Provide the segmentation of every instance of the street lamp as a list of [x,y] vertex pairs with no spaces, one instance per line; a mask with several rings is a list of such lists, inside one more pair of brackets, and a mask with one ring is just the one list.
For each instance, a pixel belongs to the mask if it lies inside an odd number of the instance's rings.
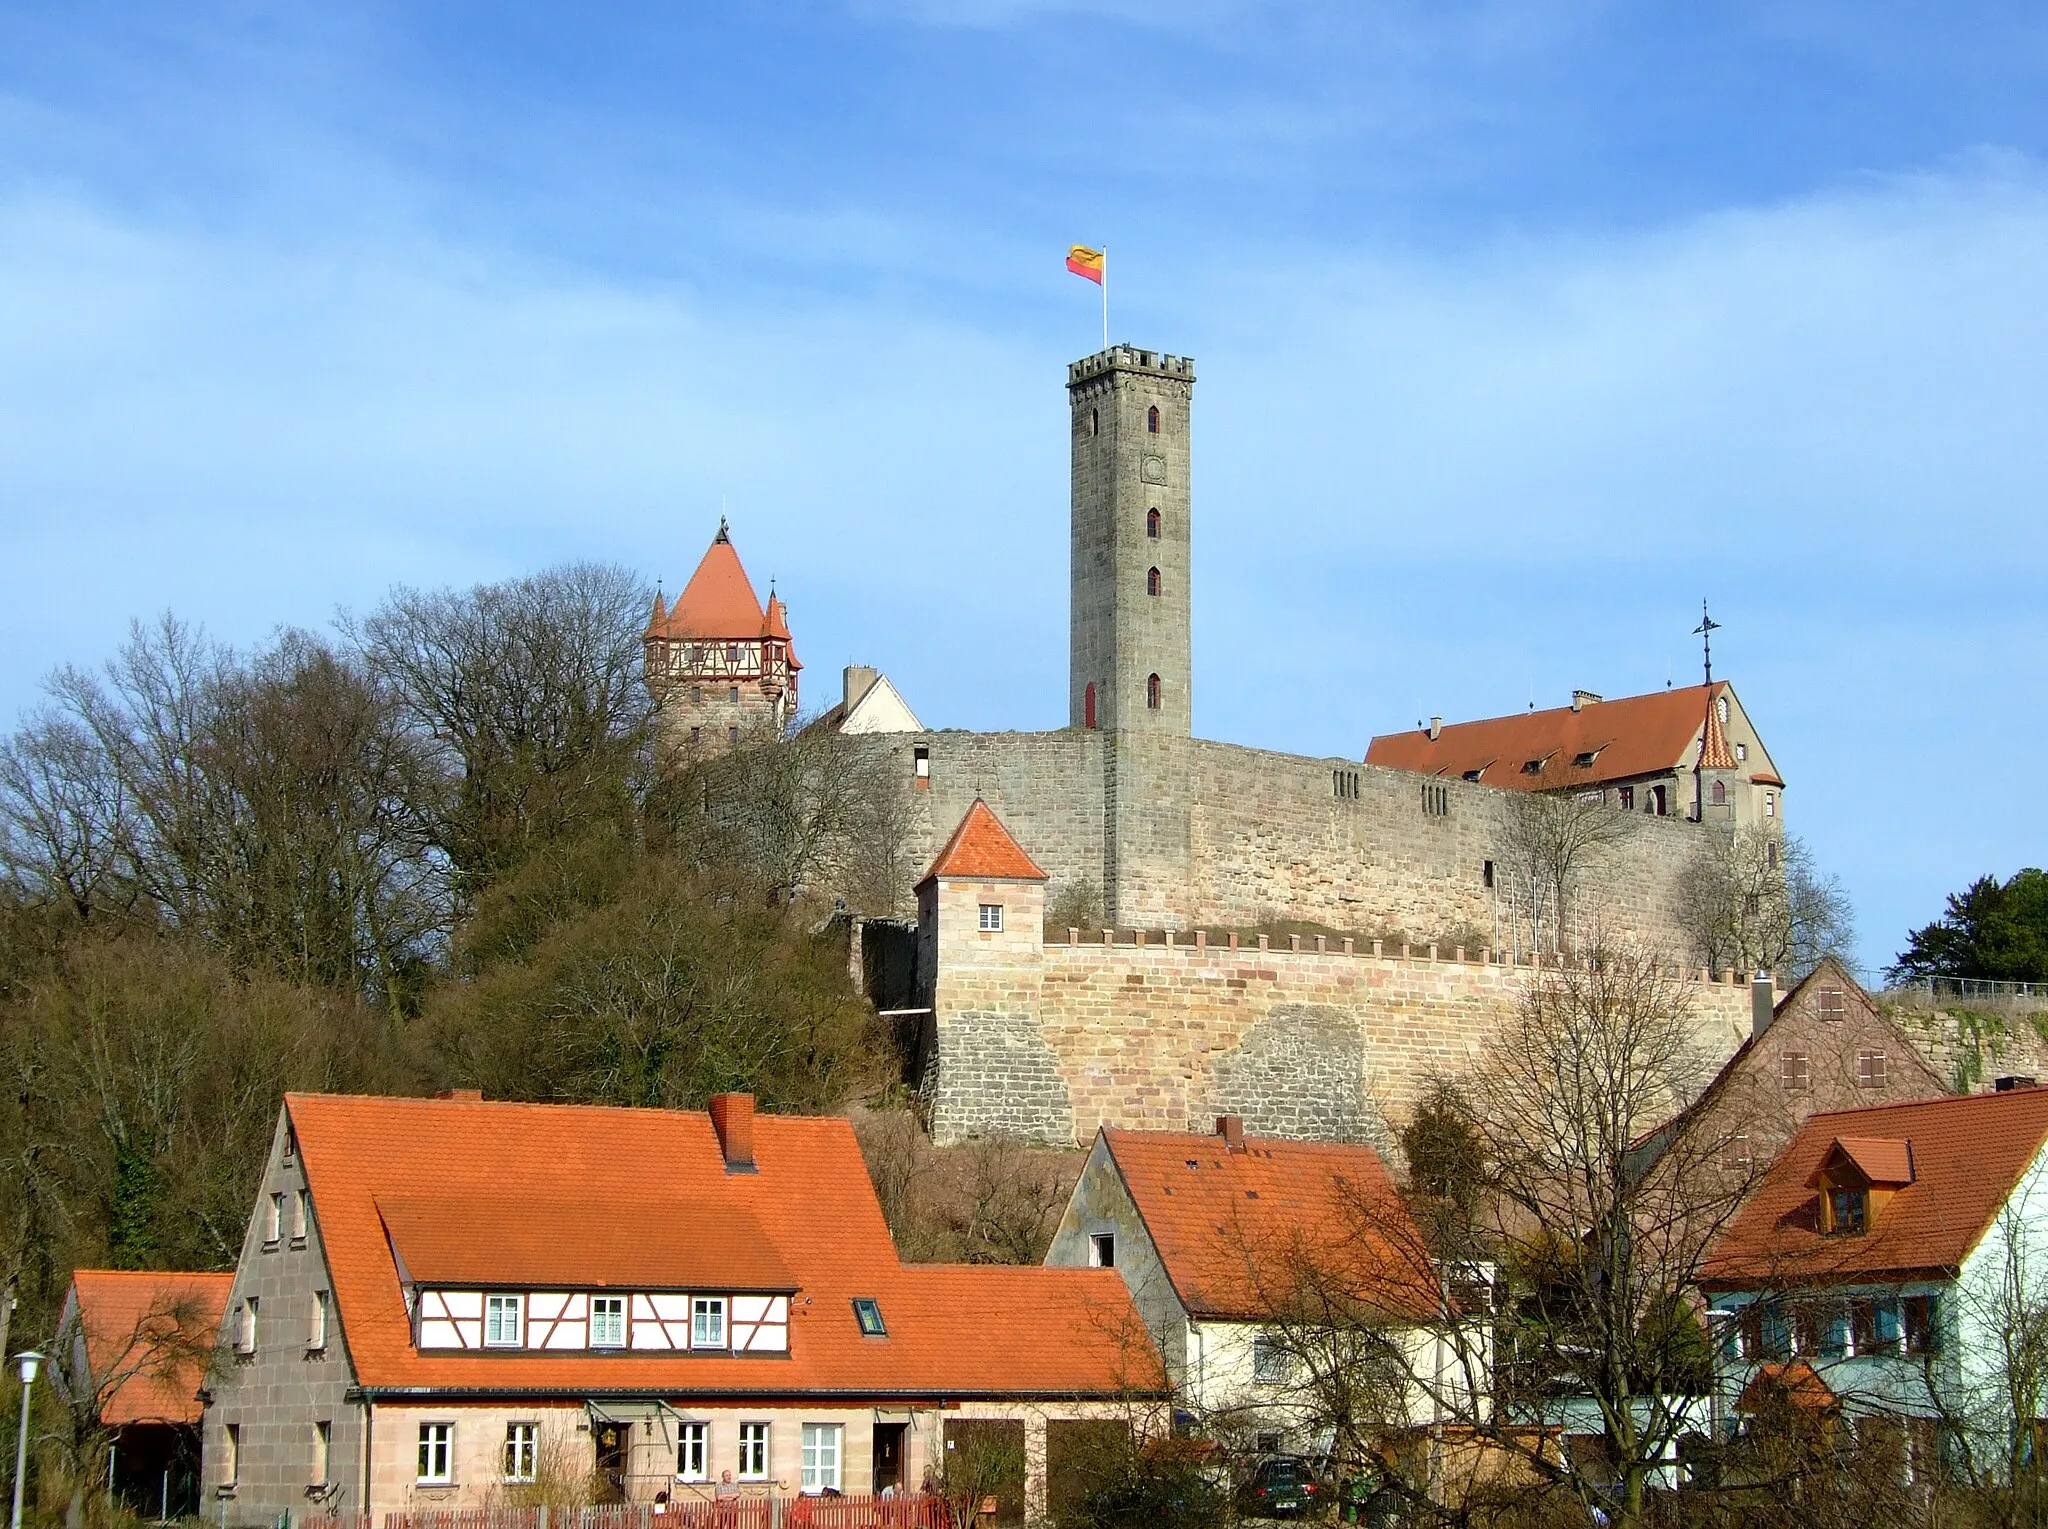
[[23,1498],[29,1437],[30,1391],[43,1357],[41,1353],[31,1350],[16,1355],[22,1387],[20,1425],[12,1504],[11,1529],[21,1529],[23,1513]]

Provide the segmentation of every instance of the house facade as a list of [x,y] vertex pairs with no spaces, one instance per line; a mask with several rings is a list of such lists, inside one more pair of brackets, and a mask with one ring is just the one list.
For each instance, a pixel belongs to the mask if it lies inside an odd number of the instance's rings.
[[1064,1423],[1146,1422],[1162,1383],[1157,1357],[1113,1273],[901,1265],[848,1123],[756,1115],[750,1095],[716,1096],[708,1113],[497,1103],[455,1093],[434,1100],[287,1095],[232,1290],[206,1413],[206,1494],[230,1522],[270,1522],[286,1510],[365,1513],[510,1504],[562,1489],[609,1501],[690,1501],[728,1480],[749,1497],[916,1488],[945,1472],[948,1446],[996,1430],[1029,1462],[1006,1491],[1005,1516],[1022,1514],[1060,1473]]
[[2048,1089],[2022,1088],[2005,1092],[1816,1114],[1796,1133],[1710,1259],[1702,1282],[1717,1343],[1717,1432],[1735,1437],[1774,1400],[1850,1428],[1888,1431],[1915,1475],[1967,1462],[1982,1480],[2031,1455],[2033,1431],[2048,1397],[2016,1398],[2012,1385],[2040,1371],[2028,1344],[2048,1303]]
[[1456,1325],[1441,1318],[1453,1290],[1441,1280],[1378,1155],[1368,1146],[1248,1137],[1238,1117],[1224,1117],[1213,1135],[1103,1129],[1097,1136],[1047,1256],[1048,1266],[1115,1268],[1160,1352],[1176,1388],[1176,1402],[1219,1436],[1260,1451],[1309,1452],[1329,1447],[1327,1378],[1305,1357],[1333,1321],[1386,1334],[1401,1350],[1401,1398],[1386,1425],[1395,1433],[1470,1414],[1471,1398],[1487,1389],[1491,1358],[1484,1321]]

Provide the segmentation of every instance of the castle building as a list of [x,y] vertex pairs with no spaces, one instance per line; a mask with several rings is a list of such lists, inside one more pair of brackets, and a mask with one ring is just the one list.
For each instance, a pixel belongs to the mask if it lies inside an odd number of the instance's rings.
[[784,606],[773,590],[764,609],[732,545],[727,524],[722,518],[715,538],[673,606],[666,609],[658,593],[644,637],[646,682],[659,710],[665,743],[671,750],[699,754],[722,751],[756,730],[780,733],[797,713],[800,663],[794,652]]

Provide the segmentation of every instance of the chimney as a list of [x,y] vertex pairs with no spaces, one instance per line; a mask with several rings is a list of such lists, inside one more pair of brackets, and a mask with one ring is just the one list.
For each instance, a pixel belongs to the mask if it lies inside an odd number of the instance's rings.
[[1766,971],[1757,971],[1751,981],[1752,1038],[1761,1038],[1773,1021],[1775,1006],[1774,984],[1772,975]]
[[1572,712],[1581,712],[1586,706],[1600,704],[1603,699],[1602,695],[1584,689],[1575,689],[1572,693],[1571,708]]
[[1433,715],[1429,720],[1428,735],[1431,741],[1439,740],[1442,730],[1442,717]]
[[850,712],[875,684],[879,677],[879,671],[873,667],[858,665],[846,665],[843,671],[843,704],[846,712]]
[[442,1101],[477,1103],[482,1102],[483,1096],[481,1089],[443,1089],[436,1092],[436,1099]]
[[1246,1152],[1242,1118],[1237,1115],[1218,1116],[1216,1122],[1216,1134],[1223,1139],[1227,1151],[1234,1153]]
[[708,1101],[709,1114],[719,1141],[727,1173],[752,1173],[756,1171],[754,1156],[754,1096],[748,1093],[725,1093],[711,1096]]

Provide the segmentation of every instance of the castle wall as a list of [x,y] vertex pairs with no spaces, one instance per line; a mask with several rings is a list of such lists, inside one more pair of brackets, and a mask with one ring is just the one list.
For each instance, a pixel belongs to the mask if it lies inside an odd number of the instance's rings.
[[[1363,1140],[1391,1152],[1392,1129],[1407,1118],[1427,1072],[1461,1070],[1541,975],[1530,967],[1325,949],[1241,949],[1156,940],[1145,945],[1080,943],[964,952],[940,967],[936,1003],[932,1132],[942,1143],[999,1132],[1084,1144],[1102,1124],[1141,1129],[1204,1130],[1217,1114],[1240,1114],[1251,1133],[1310,1139]],[[1734,1052],[1749,1024],[1749,990],[1743,982],[1700,981],[1691,985],[1700,1042],[1718,1060]],[[1047,1085],[1048,1068],[1065,1092]]]

